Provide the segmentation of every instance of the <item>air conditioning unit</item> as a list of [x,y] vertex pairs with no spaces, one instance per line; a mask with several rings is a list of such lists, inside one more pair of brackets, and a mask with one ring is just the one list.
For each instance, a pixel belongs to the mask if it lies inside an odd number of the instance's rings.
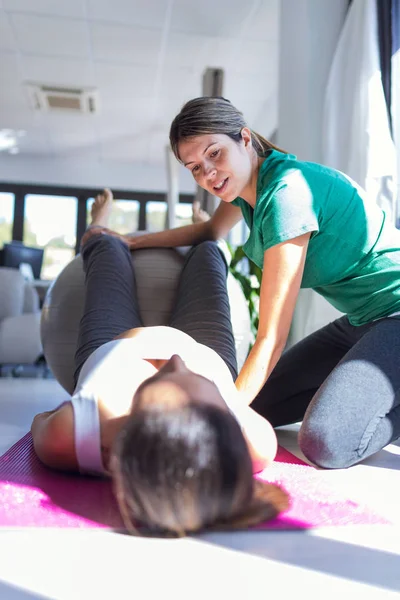
[[98,112],[98,96],[96,88],[85,88],[57,86],[45,84],[29,83],[26,84],[32,108],[36,110],[48,112],[59,111],[66,111],[75,113],[94,114]]

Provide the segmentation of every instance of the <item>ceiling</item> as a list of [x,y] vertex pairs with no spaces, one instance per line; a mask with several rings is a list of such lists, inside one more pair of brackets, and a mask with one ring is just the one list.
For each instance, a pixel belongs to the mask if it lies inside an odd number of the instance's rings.
[[[19,160],[22,156],[47,157],[72,157],[84,160],[155,165],[164,163],[170,122],[185,101],[202,93],[202,76],[206,67],[224,68],[224,95],[243,111],[250,125],[268,137],[275,129],[277,120],[277,97],[279,0],[113,0],[0,0],[0,129],[24,130],[26,134],[19,139]],[[93,86],[98,89],[99,113],[92,115],[34,111],[30,104],[25,82],[70,86]]]

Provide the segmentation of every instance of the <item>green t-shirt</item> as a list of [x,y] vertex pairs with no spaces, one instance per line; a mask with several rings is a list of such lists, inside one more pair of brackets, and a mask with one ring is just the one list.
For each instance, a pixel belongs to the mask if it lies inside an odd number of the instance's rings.
[[400,311],[400,232],[389,221],[380,207],[366,198],[363,190],[348,177],[340,172],[315,163],[298,161],[296,157],[273,150],[261,165],[257,182],[257,201],[254,209],[241,198],[236,198],[232,203],[241,208],[245,220],[250,229],[250,235],[244,246],[244,250],[249,258],[262,268],[264,253],[268,248],[311,231],[301,288],[312,288],[323,296],[340,311],[347,314],[351,324],[360,325]]

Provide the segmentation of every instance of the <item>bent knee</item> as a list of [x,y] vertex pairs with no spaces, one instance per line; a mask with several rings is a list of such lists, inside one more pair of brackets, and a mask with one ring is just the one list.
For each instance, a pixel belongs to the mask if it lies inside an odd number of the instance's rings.
[[192,252],[197,258],[210,263],[216,264],[216,262],[220,262],[224,264],[227,269],[229,263],[228,258],[220,247],[217,241],[207,240],[202,242],[201,242],[192,248]]
[[212,253],[219,252],[217,242],[211,240],[208,240],[201,242],[195,246],[194,245],[194,249],[197,252]]
[[84,244],[81,243],[82,250],[88,247],[99,246],[110,248],[115,248],[125,244],[120,238],[115,235],[108,233],[106,228],[102,229],[98,229],[88,230],[84,235],[82,239]]
[[361,458],[357,456],[356,452],[347,447],[348,441],[344,436],[334,435],[332,429],[328,430],[324,428],[307,426],[307,423],[303,423],[299,433],[299,445],[301,450],[307,459],[317,466],[326,469],[342,469],[347,468],[359,462]]

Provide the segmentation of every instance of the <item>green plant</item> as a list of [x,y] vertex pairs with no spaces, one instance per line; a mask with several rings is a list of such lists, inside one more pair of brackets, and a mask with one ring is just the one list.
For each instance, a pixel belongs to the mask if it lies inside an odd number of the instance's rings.
[[252,331],[254,338],[256,337],[259,323],[259,304],[260,290],[262,274],[262,270],[249,259],[243,250],[243,246],[233,247],[228,245],[232,258],[230,266],[230,273],[237,279],[241,286],[248,305]]

